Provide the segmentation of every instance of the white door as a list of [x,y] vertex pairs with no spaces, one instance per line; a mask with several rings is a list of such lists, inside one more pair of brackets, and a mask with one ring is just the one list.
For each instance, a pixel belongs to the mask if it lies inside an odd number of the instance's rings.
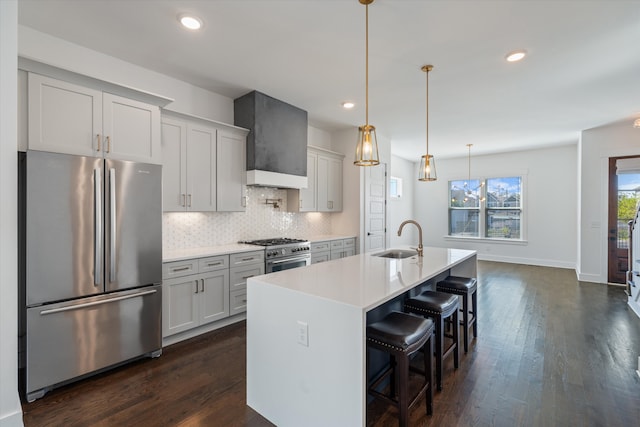
[[364,249],[365,252],[371,252],[381,250],[386,248],[386,207],[387,189],[386,180],[387,176],[386,171],[386,164],[382,163],[376,166],[366,168],[365,173],[365,216],[364,221],[365,225],[364,236],[365,240]]

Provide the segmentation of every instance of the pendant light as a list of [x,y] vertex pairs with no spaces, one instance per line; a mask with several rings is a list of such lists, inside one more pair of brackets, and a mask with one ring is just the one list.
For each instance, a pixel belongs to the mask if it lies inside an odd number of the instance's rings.
[[358,166],[374,166],[380,164],[379,160],[378,147],[375,127],[369,124],[368,117],[368,6],[375,0],[358,0],[361,4],[365,5],[366,11],[366,43],[365,47],[366,53],[366,81],[365,85],[366,91],[365,106],[366,124],[358,128],[359,132],[354,164]]
[[434,156],[429,154],[428,133],[428,80],[429,72],[433,69],[433,65],[425,65],[420,69],[426,73],[426,154],[421,157],[418,181],[435,181],[437,178]]
[[[468,202],[468,196],[472,195],[484,186],[484,182],[481,182],[480,185],[473,190],[471,190],[471,148],[473,144],[465,144],[468,148],[468,180],[465,184],[465,193],[464,202]],[[482,196],[478,197],[479,202],[482,202],[486,199]]]

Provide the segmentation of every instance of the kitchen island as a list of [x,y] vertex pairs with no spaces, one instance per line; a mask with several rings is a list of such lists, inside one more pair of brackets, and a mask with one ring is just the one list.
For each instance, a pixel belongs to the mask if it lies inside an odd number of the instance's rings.
[[366,324],[382,317],[391,310],[401,310],[403,298],[431,287],[449,274],[470,277],[476,277],[476,251],[425,247],[423,259],[416,256],[403,259],[384,258],[369,254],[363,254],[300,268],[255,277],[248,279],[247,336],[247,404],[277,426],[357,426],[366,424]]

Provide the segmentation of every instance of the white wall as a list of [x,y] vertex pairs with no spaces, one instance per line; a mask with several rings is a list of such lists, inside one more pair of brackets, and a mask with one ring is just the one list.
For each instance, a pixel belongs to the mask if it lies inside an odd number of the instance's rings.
[[0,200],[4,201],[0,206],[0,344],[0,408],[0,427],[22,426],[22,412],[18,395],[17,324],[17,215],[15,204],[17,197],[17,159],[16,155],[17,137],[17,55],[18,33],[17,27],[18,15],[17,0],[2,0],[0,4],[0,91],[1,95],[0,100]]
[[[332,132],[331,137],[332,150],[345,155],[343,166],[343,211],[332,215],[332,232],[336,234],[358,236],[358,253],[364,252],[364,241],[362,237],[364,228],[364,213],[365,167],[356,166],[353,164],[358,134],[358,129],[354,127],[349,129]],[[381,134],[377,134],[378,149],[381,163],[386,163],[389,172],[391,159],[391,141]],[[389,217],[387,213],[387,231]]]
[[18,56],[105,81],[174,99],[165,109],[201,117],[225,123],[233,124],[233,99],[215,93],[153,71],[51,36],[26,27],[19,26]]
[[478,250],[479,259],[568,268],[575,268],[576,263],[577,173],[577,146],[572,145],[553,148],[480,156],[471,156],[472,177],[484,177],[518,175],[524,175],[524,187],[523,196],[525,225],[524,234],[527,243],[515,242],[505,243],[486,240],[472,241],[448,238],[448,180],[468,178],[468,161],[466,157],[453,159],[436,159],[438,167],[438,180],[432,185],[415,185],[414,190],[416,219],[423,225],[427,245]]
[[[417,181],[417,176],[415,173],[415,164],[405,159],[395,156],[391,156],[391,163],[389,173],[389,178],[393,176],[402,179],[403,193],[401,199],[389,198],[387,205],[388,217],[388,224],[389,248],[405,245],[415,246],[418,241],[418,235],[417,228],[412,225],[405,227],[400,237],[397,236],[397,231],[403,220],[413,219],[414,213],[414,186],[429,185],[433,183],[422,183]],[[426,246],[428,242],[424,240],[423,244]]]
[[608,196],[608,158],[614,157],[640,154],[640,129],[632,127],[633,119],[624,121],[588,130],[583,131],[579,145],[579,179],[580,183],[579,200],[579,229],[577,273],[579,280],[602,283],[606,283],[608,264],[607,256]]

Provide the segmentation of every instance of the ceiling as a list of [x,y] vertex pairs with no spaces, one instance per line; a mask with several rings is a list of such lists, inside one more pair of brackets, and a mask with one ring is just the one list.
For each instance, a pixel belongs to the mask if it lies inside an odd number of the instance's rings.
[[[479,154],[575,143],[580,131],[614,122],[640,117],[640,1],[527,0],[377,0],[369,6],[369,123],[376,127],[379,136],[390,138],[393,154],[415,161],[425,152],[426,116],[426,77],[420,66],[433,63],[434,69],[429,75],[429,150],[436,158],[466,155],[468,143],[474,143],[473,153]],[[365,124],[365,6],[353,0],[19,0],[19,25],[23,25],[191,83],[234,99],[254,89],[307,110],[311,126],[331,131]],[[187,12],[197,14],[205,23],[198,33],[181,29],[176,15]],[[504,61],[506,53],[524,48],[529,55],[517,64]],[[346,99],[357,103],[349,112],[340,106]]]

